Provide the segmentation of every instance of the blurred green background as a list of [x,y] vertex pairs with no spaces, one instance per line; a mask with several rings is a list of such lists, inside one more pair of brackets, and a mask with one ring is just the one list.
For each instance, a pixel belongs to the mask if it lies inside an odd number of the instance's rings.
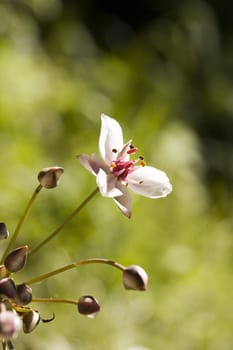
[[124,217],[111,200],[98,195],[63,232],[29,260],[24,270],[14,278],[17,282],[54,269],[80,258],[103,257],[114,259],[125,265],[134,263],[143,266],[149,275],[148,291],[144,293],[124,290],[121,283],[121,273],[108,266],[83,266],[33,286],[34,297],[56,297],[77,298],[84,294],[94,295],[103,306],[100,313],[93,321],[78,314],[74,306],[32,304],[47,319],[55,312],[57,316],[52,323],[39,325],[34,332],[28,335],[20,334],[15,342],[16,350],[72,350],[76,349],[89,350],[229,350],[233,348],[232,257],[233,103],[232,70],[233,66],[232,15],[231,1],[121,1],[77,1],[45,0],[13,1],[0,1],[0,97],[1,197],[0,204],[1,220],[7,223],[9,231],[13,232],[21,213],[37,184],[37,172],[44,167],[58,165],[66,169],[59,188],[41,193],[17,241],[17,245],[26,243],[33,247],[59,224],[95,187],[95,179],[74,159],[77,154],[98,152],[98,141],[100,126],[100,114],[104,112],[118,120],[123,128],[125,140],[132,139],[149,164],[166,171],[173,185],[173,193],[164,199],[153,200],[133,195],[133,214],[130,220]]

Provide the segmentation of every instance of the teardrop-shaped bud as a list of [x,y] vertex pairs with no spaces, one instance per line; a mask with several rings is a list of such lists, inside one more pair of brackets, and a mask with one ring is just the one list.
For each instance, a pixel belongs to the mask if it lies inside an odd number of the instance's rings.
[[79,313],[87,316],[91,318],[94,317],[96,313],[100,311],[100,306],[97,300],[92,296],[83,296],[81,297],[80,297],[77,303],[77,305]]
[[16,286],[16,292],[15,300],[16,304],[22,305],[26,305],[30,303],[32,299],[32,288],[29,286],[23,283]]
[[7,277],[8,272],[5,266],[6,265],[0,265],[0,279],[6,277]]
[[7,340],[16,338],[17,335],[22,326],[22,322],[19,316],[13,311],[7,311],[7,310],[0,313],[0,338],[3,339]]
[[128,267],[123,271],[123,284],[126,289],[134,290],[145,291],[147,287],[148,280],[148,276],[144,269],[141,267],[137,265],[132,265]]
[[38,180],[42,186],[43,187],[47,189],[50,189],[55,187],[58,186],[59,182],[61,177],[64,172],[64,168],[55,166],[56,167],[51,167],[45,168],[40,171],[38,175]]
[[5,259],[5,261],[4,263],[7,269],[11,272],[16,272],[22,269],[24,266],[26,262],[28,253],[28,246],[26,245],[15,249],[9,253]]
[[31,311],[24,313],[23,318],[22,316],[23,325],[23,329],[24,333],[29,333],[33,331],[39,323],[40,321],[40,316],[38,312],[33,310],[29,310]]
[[0,295],[6,296],[7,298],[12,299],[16,296],[16,287],[14,282],[11,278],[8,277],[0,279]]
[[0,222],[0,240],[7,239],[9,237],[9,233],[7,229],[6,224],[4,222]]

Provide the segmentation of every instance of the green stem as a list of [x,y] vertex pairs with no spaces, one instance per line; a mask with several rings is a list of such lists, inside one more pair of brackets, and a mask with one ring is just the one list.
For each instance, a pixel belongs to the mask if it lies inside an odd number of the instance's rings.
[[112,260],[100,258],[93,258],[91,259],[83,259],[64,266],[55,270],[49,272],[28,280],[24,282],[25,284],[30,285],[41,281],[55,275],[62,273],[66,271],[77,267],[81,265],[88,264],[98,263],[110,265],[123,271],[126,270],[124,266]]
[[7,345],[5,341],[2,341],[2,344],[3,350],[7,350]]
[[32,302],[40,302],[44,303],[42,302],[49,303],[65,303],[77,305],[77,300],[70,299],[54,298],[34,298],[33,297]]
[[86,205],[99,191],[98,186],[79,206],[64,220],[62,224],[57,227],[51,234],[50,233],[46,239],[45,239],[39,244],[29,251],[30,255],[32,255],[34,254],[41,248],[46,244],[60,232],[66,224],[68,224],[82,209],[82,208],[86,206]]
[[3,264],[4,260],[6,256],[10,250],[16,239],[25,220],[35,200],[37,196],[43,187],[40,183],[34,191],[33,194],[26,207],[22,215],[19,220],[19,221],[11,238],[6,248],[1,260],[0,264]]

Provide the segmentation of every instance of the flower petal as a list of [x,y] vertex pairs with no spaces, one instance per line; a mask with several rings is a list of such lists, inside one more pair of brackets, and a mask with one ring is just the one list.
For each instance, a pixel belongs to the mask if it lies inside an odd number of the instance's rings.
[[77,158],[84,167],[94,175],[96,176],[99,171],[100,168],[104,168],[103,169],[107,168],[106,164],[95,155],[91,155],[91,156],[84,154],[80,154],[82,155],[78,155]]
[[112,198],[117,205],[121,211],[125,216],[129,218],[131,217],[131,213],[132,205],[130,196],[127,189],[124,185],[122,185],[119,183],[117,183],[118,188],[119,188],[123,195]]
[[123,136],[121,127],[117,121],[103,114],[101,116],[101,129],[99,141],[99,150],[102,157],[108,165],[110,165],[112,161],[116,159],[119,152],[122,150],[123,146]]
[[111,174],[107,174],[103,169],[100,169],[97,175],[97,184],[99,188],[101,195],[105,197],[110,197],[112,198],[117,196],[121,196],[122,194],[121,190],[116,187],[116,178],[115,176]]
[[147,166],[141,167],[143,166],[139,166],[134,168],[134,170],[127,176],[128,184],[129,188],[134,192],[140,195],[151,198],[155,198],[164,197],[168,195],[172,191],[172,187],[166,174],[162,171],[153,167]]
[[130,143],[131,145],[132,140],[130,140],[125,144],[124,144],[122,148],[118,154],[117,153],[117,158],[115,159],[120,160],[128,161],[130,158],[130,156],[128,152],[130,148]]

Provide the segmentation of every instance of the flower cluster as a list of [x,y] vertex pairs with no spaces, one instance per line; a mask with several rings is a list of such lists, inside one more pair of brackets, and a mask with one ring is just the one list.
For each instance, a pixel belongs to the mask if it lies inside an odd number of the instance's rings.
[[40,314],[31,304],[43,302],[76,304],[77,310],[80,314],[93,318],[100,310],[100,304],[93,295],[84,295],[76,299],[40,298],[33,295],[32,285],[48,278],[85,264],[106,264],[120,270],[122,274],[122,282],[125,289],[145,291],[147,287],[148,277],[143,268],[137,265],[131,265],[127,267],[115,261],[102,258],[81,259],[59,268],[45,273],[20,283],[15,283],[13,276],[23,269],[28,262],[28,258],[44,246],[62,230],[99,191],[105,197],[112,197],[124,215],[131,217],[131,204],[130,197],[127,191],[127,186],[136,193],[152,198],[164,197],[171,192],[172,187],[165,173],[155,168],[147,166],[145,162],[141,156],[134,160],[129,158],[136,153],[137,149],[130,141],[124,144],[120,125],[112,118],[102,115],[102,124],[99,144],[99,148],[102,160],[95,156],[81,155],[77,157],[83,165],[96,176],[97,187],[58,227],[35,247],[31,249],[26,245],[11,249],[35,200],[42,189],[51,189],[57,187],[65,169],[57,166],[45,168],[40,171],[38,175],[39,184],[34,191],[12,235],[10,235],[5,222],[0,222],[0,240],[9,240],[0,262],[0,339],[4,350],[13,350],[12,340],[16,338],[20,329],[25,333],[31,333],[40,322],[48,322],[53,320],[55,316],[50,319],[43,319]]

